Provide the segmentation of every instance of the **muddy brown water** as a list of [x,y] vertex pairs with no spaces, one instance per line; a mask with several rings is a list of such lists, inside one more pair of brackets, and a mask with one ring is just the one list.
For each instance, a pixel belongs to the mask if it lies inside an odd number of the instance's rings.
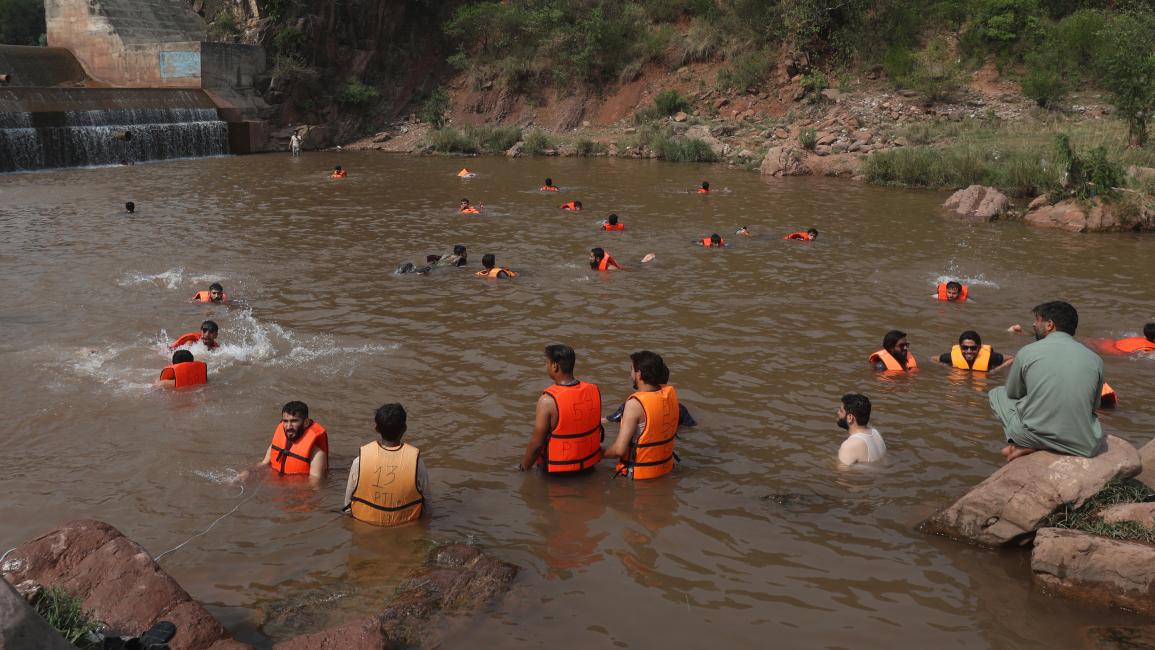
[[[0,176],[0,263],[5,469],[0,479],[0,551],[77,517],[107,520],[157,555],[183,542],[238,505],[236,512],[161,561],[164,568],[243,639],[262,645],[377,610],[403,574],[436,542],[477,542],[524,569],[512,594],[489,615],[450,635],[443,647],[733,646],[1042,648],[1071,646],[1086,625],[1135,622],[1127,616],[1051,598],[1030,588],[1027,555],[981,551],[917,533],[918,522],[999,467],[1000,430],[989,414],[984,393],[1002,379],[956,375],[931,363],[964,329],[975,328],[999,351],[1012,352],[1029,340],[1002,331],[1044,299],[1067,298],[1080,309],[1082,337],[1130,336],[1152,318],[1151,239],[1130,235],[1074,236],[1008,224],[963,224],[940,217],[942,195],[815,179],[777,179],[716,167],[599,159],[464,159],[349,153],[224,158]],[[578,350],[578,377],[601,384],[607,414],[629,394],[628,353],[647,348],[664,355],[683,400],[701,424],[682,433],[680,467],[668,478],[636,485],[611,478],[608,462],[594,475],[556,483],[513,471],[530,431],[535,398],[546,384],[541,347],[565,341]],[[409,411],[408,441],[422,448],[431,475],[430,516],[420,527],[369,530],[337,515],[351,458],[371,434],[371,411],[384,401],[401,401]],[[296,482],[252,479],[243,489],[229,479],[262,456],[285,400],[303,399],[330,432],[334,471],[318,491]],[[882,467],[841,471],[835,466],[837,397],[852,390],[869,394],[890,455]],[[211,385],[173,395],[150,384],[164,362],[163,343],[206,319],[220,322],[224,348],[208,356]],[[1104,417],[1104,428],[1139,445],[1149,438],[1155,406],[1146,398],[1155,368],[1152,360],[1112,356],[1105,365],[1123,406]],[[924,368],[914,378],[880,379],[864,362],[889,328],[905,329]],[[447,251],[455,242],[469,245],[470,270],[393,276],[396,264]],[[943,306],[931,299],[938,277],[968,278],[974,303]],[[522,274],[510,283],[471,277],[486,251]],[[603,245],[630,270],[598,276],[585,265],[590,247]],[[230,307],[194,306],[187,298],[217,279],[236,300]],[[781,241],[781,234],[814,225],[823,235],[811,245]],[[734,242],[725,250],[704,250],[689,243],[715,231]],[[482,217],[459,216],[453,206],[464,196],[487,207]],[[622,216],[625,232],[599,233],[596,224],[612,210]],[[685,193],[705,177],[717,191],[706,198]],[[557,196],[535,191],[546,175],[566,189]],[[563,214],[557,204],[582,199],[587,211]],[[325,177],[338,162],[351,171],[341,183]],[[469,181],[453,176],[465,164],[482,174]],[[732,237],[745,224],[757,238]]]

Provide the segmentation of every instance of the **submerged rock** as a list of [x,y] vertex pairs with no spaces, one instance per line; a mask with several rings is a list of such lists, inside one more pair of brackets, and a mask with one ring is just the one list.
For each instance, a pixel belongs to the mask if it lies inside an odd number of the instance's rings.
[[1115,436],[1107,436],[1107,450],[1092,459],[1040,451],[1008,463],[949,507],[928,518],[920,527],[924,531],[987,547],[1011,546],[1029,543],[1031,536],[1051,513],[1064,504],[1080,506],[1112,480],[1135,476],[1140,470],[1139,454],[1131,444]]
[[1120,627],[1095,626],[1085,629],[1085,649],[1090,650],[1155,650],[1155,626],[1128,626]]
[[1007,210],[1008,200],[1006,196],[994,188],[977,185],[972,185],[964,189],[957,191],[944,203],[943,207],[964,218],[981,221],[991,221],[996,220]]
[[1149,616],[1155,616],[1155,547],[1137,542],[1111,539],[1076,530],[1047,528],[1038,531],[1031,557],[1031,567],[1035,582],[1050,592],[1076,599],[1103,604],[1136,612]]
[[107,523],[93,520],[77,520],[12,550],[2,568],[4,579],[13,584],[29,580],[47,586],[59,586],[76,597],[115,633],[138,634],[162,620],[173,621],[178,632],[168,645],[174,650],[246,648],[252,647],[233,641],[222,625],[162,570],[147,551]]

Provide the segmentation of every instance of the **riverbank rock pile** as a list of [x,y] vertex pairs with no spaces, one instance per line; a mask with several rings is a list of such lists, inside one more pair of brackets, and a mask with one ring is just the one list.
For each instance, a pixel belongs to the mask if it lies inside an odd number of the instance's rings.
[[1026,224],[1038,227],[1064,230],[1075,233],[1155,230],[1155,206],[1150,205],[1150,199],[1140,194],[1131,192],[1114,201],[1104,202],[1097,198],[1087,202],[1076,199],[1069,199],[1053,204],[1044,196],[1038,197],[1029,204],[1027,213],[1022,217]]
[[1034,533],[1052,513],[1065,504],[1081,505],[1111,481],[1136,476],[1141,470],[1139,452],[1129,443],[1115,436],[1107,436],[1107,450],[1092,459],[1040,451],[1021,458],[1005,465],[949,507],[935,514],[922,524],[922,530],[985,547],[1018,546],[1029,544]]
[[516,566],[497,560],[473,546],[455,544],[439,547],[430,553],[425,566],[404,583],[382,613],[341,625],[313,634],[301,636],[275,646],[276,650],[310,650],[318,648],[340,648],[344,650],[379,650],[385,648],[434,647],[451,629],[449,614],[455,618],[478,614],[496,602],[509,588],[518,571]]
[[1138,542],[1112,539],[1077,530],[1046,528],[1038,531],[1031,557],[1031,569],[1035,582],[1050,592],[1076,599],[1125,609],[1149,616],[1155,616],[1155,547]]
[[234,641],[221,624],[162,570],[143,547],[129,539],[109,524],[93,520],[77,520],[13,549],[0,569],[5,580],[19,589],[33,589],[36,585],[58,586],[82,600],[84,607],[92,611],[97,619],[105,623],[109,635],[121,634],[134,635],[165,619],[176,625],[177,634],[169,643],[171,650],[245,650],[252,646]]
[[954,192],[944,204],[944,208],[963,218],[970,220],[987,222],[996,220],[1004,214],[1008,206],[1008,198],[1003,194],[994,188],[977,185],[972,185],[964,189]]

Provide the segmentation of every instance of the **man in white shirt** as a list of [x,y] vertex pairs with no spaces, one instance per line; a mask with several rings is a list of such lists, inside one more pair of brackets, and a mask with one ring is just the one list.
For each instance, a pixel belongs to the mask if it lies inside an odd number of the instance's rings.
[[841,404],[838,410],[838,426],[848,431],[849,435],[841,445],[838,454],[838,460],[840,464],[848,466],[858,463],[869,463],[881,460],[886,452],[885,443],[877,430],[868,426],[872,404],[866,396],[859,394],[846,394],[841,399]]

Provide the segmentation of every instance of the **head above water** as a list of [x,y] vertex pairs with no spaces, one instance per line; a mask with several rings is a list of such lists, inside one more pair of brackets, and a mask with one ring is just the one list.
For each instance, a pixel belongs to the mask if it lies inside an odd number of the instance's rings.
[[173,354],[171,363],[174,365],[181,363],[192,362],[195,360],[193,354],[187,349],[176,350]]
[[482,265],[486,270],[491,269],[496,265],[495,258],[495,254],[489,253],[483,255],[482,260]]
[[701,184],[701,189],[708,190],[710,189],[710,183],[707,181],[702,181]]
[[462,207],[466,207],[470,205],[470,201],[466,198],[462,198],[460,202],[460,203]]
[[817,238],[820,232],[815,228],[811,227],[813,228],[807,229],[807,233],[810,239],[813,240]]
[[574,201],[573,203],[576,209],[577,209],[581,210],[583,205],[581,201]]
[[1143,335],[1148,341],[1155,342],[1155,322],[1145,324],[1143,331]]
[[218,324],[211,320],[202,321],[200,328],[202,335],[202,341],[208,343],[214,342],[217,338],[219,332],[219,328]]
[[553,183],[552,178],[546,177],[544,185],[547,187],[552,187]]
[[852,425],[863,426],[868,426],[871,412],[871,402],[867,397],[861,394],[847,394],[841,397],[841,406],[839,410],[838,426],[844,429],[849,429]]
[[1074,336],[1078,325],[1078,317],[1077,310],[1070,304],[1064,301],[1051,301],[1036,306],[1032,311],[1035,317],[1034,327],[1037,340],[1043,338],[1053,331],[1059,331]]
[[907,335],[905,332],[898,330],[891,330],[886,333],[883,340],[883,348],[898,359],[903,360],[906,358],[909,347],[909,343],[906,339]]
[[453,247],[453,254],[455,255],[462,256],[466,255],[466,250],[467,250],[465,245],[458,244]]
[[334,170],[336,171],[340,171],[342,170],[342,166],[340,165],[335,165]]
[[544,352],[547,362],[547,369],[550,376],[554,379],[572,377],[573,372],[576,364],[576,354],[573,348],[567,345],[561,344],[553,344],[545,347]]
[[947,300],[957,300],[961,294],[962,290],[962,284],[957,281],[948,281],[945,287]]
[[982,345],[982,341],[981,337],[977,331],[967,330],[960,334],[958,341],[962,355],[969,363],[973,363],[978,356],[979,351]]
[[607,224],[614,225],[618,224],[619,217],[615,213],[611,213],[608,217]]
[[375,430],[387,444],[395,445],[399,443],[407,429],[407,414],[403,407],[400,403],[387,403],[379,407],[375,412],[374,416]]
[[224,291],[223,286],[219,283],[213,282],[215,283],[210,284],[208,291],[210,300],[214,302],[218,302],[222,300],[224,295]]
[[714,246],[719,246],[722,244],[722,240],[721,236],[717,233],[713,233],[710,237],[711,244]]
[[669,383],[669,370],[661,356],[648,350],[644,350],[630,354],[633,372],[637,374],[634,378],[635,388],[639,379],[647,385],[656,387]]
[[591,261],[599,261],[605,257],[605,252],[603,248],[599,247],[591,248]]
[[131,201],[129,201],[125,203],[125,208],[128,213],[134,213],[135,209],[135,203]]
[[281,412],[281,423],[284,429],[285,435],[290,439],[295,439],[301,435],[311,424],[308,407],[304,402],[298,401],[290,401],[283,406]]

